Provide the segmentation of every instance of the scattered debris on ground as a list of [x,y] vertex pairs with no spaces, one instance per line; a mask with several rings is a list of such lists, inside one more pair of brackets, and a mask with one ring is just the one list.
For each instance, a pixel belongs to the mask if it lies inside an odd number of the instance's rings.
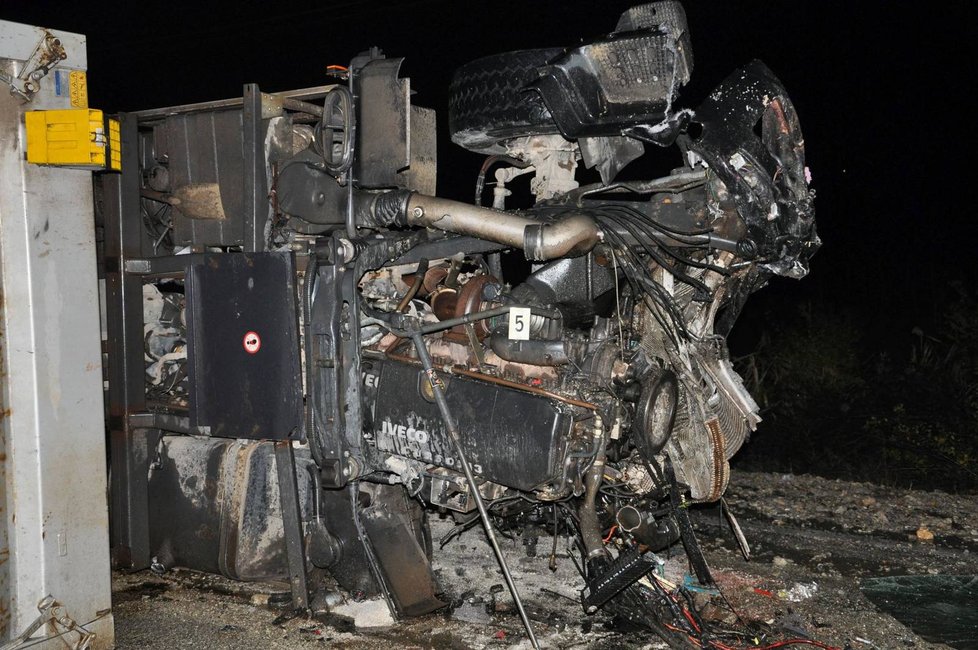
[[[978,504],[973,499],[940,493],[903,490],[803,476],[735,472],[727,495],[753,550],[752,560],[745,562],[717,508],[698,510],[693,519],[719,587],[730,606],[705,604],[701,616],[731,626],[738,618],[764,623],[789,636],[809,636],[825,643],[854,650],[933,649],[949,647],[928,642],[875,606],[859,589],[864,578],[905,575],[978,575]],[[381,600],[357,601],[334,594],[318,605],[316,616],[288,612],[288,589],[285,583],[238,583],[196,572],[174,570],[160,577],[148,572],[115,575],[114,602],[119,648],[304,648],[308,646],[353,649],[398,647],[451,649],[530,647],[491,553],[477,527],[448,543],[435,557],[436,574],[450,606],[437,614],[395,623]],[[563,539],[558,540],[555,573],[531,554],[550,554],[554,538],[543,535],[532,539],[525,535],[503,540],[503,546],[543,646],[554,648],[665,648],[649,632],[631,628],[603,613],[584,617],[579,600],[580,578]],[[669,580],[682,580],[687,571],[681,553],[666,560],[663,570]],[[452,521],[432,518],[432,537],[437,540],[453,526]],[[706,593],[696,595],[698,606],[710,600]],[[924,539],[917,532],[925,528],[934,538]]]

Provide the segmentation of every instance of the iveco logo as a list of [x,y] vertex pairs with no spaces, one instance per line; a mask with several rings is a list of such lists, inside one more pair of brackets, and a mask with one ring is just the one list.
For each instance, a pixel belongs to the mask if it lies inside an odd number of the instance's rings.
[[424,430],[415,428],[401,424],[395,424],[389,420],[385,419],[382,423],[382,433],[392,437],[396,437],[420,444],[426,444],[429,439],[428,433]]

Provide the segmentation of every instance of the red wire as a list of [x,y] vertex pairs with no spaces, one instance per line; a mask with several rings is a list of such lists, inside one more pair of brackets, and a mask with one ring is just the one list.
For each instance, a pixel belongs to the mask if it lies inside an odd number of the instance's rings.
[[[841,650],[843,649],[810,639],[795,638],[778,641],[764,646],[745,646],[742,650],[774,650],[793,645],[809,645],[825,650]],[[685,634],[697,647],[704,647],[699,639],[672,625],[664,623],[665,627],[673,631]],[[680,606],[685,617],[697,633],[701,631],[693,616],[686,607],[677,602]],[[714,641],[707,641],[709,647],[718,650],[737,650],[739,649]],[[609,540],[614,531],[614,526],[611,532],[605,542]]]
[[774,649],[792,645],[808,645],[820,648],[824,650],[841,650],[840,648],[812,640],[798,638],[800,639],[790,639],[781,641],[754,649],[755,650],[776,650]]
[[700,632],[701,631],[699,626],[696,622],[694,618],[687,608],[683,607],[682,611],[684,615],[693,627],[696,632]]
[[617,525],[613,525],[610,530],[607,536],[603,540],[604,543],[608,543],[611,539],[615,532],[617,528]]

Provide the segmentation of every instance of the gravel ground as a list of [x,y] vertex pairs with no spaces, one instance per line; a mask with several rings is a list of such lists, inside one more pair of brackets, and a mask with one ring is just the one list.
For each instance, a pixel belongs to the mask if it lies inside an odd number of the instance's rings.
[[[716,507],[694,512],[694,521],[715,577],[730,604],[743,617],[806,633],[824,642],[853,649],[948,648],[925,641],[868,601],[857,588],[862,577],[883,575],[978,574],[978,502],[973,498],[930,492],[886,489],[875,485],[826,480],[817,477],[735,472],[726,496],[752,546],[752,561],[743,560]],[[379,602],[342,603],[339,593],[319,615],[293,618],[274,606],[287,588],[283,583],[242,584],[190,571],[173,570],[160,577],[148,572],[114,576],[114,608],[118,648],[391,648],[488,648],[529,647],[488,546],[477,527],[435,553],[435,570],[445,594],[457,606],[450,612],[394,623]],[[604,616],[584,617],[578,601],[579,577],[560,540],[556,573],[546,567],[552,538],[540,537],[533,558],[520,538],[505,541],[504,548],[543,646],[554,648],[665,648],[647,633],[622,630]],[[676,557],[666,565],[667,576],[681,579],[685,566]],[[434,519],[432,536],[437,540],[452,524]],[[722,619],[730,613],[716,607],[703,613]]]

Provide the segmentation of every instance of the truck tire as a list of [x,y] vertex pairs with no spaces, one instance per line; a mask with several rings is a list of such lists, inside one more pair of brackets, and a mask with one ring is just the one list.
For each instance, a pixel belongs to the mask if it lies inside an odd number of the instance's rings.
[[506,150],[498,142],[517,137],[558,133],[557,127],[539,94],[526,86],[536,78],[536,70],[563,52],[559,47],[508,52],[477,59],[457,69],[450,86],[449,103],[449,128],[453,142],[467,149],[482,153],[502,153]]

